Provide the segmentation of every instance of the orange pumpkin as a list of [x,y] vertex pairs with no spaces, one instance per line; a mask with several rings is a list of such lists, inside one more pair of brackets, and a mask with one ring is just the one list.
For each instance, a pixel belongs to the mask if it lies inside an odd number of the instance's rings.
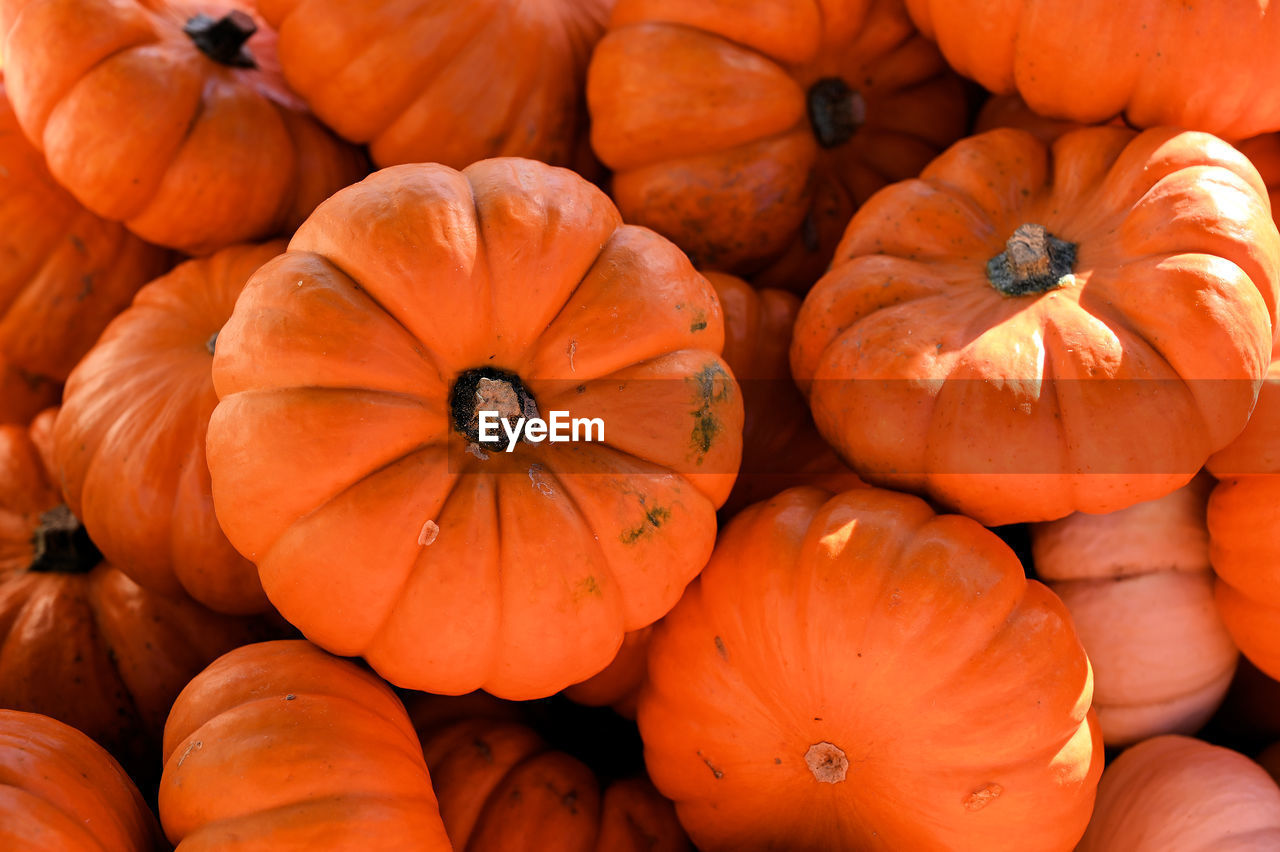
[[1280,94],[1273,82],[1280,77],[1280,58],[1272,48],[1280,39],[1280,14],[1257,0],[1225,0],[1204,4],[1181,3],[1108,5],[1016,0],[996,6],[982,0],[905,0],[912,18],[927,37],[934,39],[951,66],[995,93],[1019,93],[1038,114],[1090,124],[1103,122],[1121,114],[1137,128],[1164,125],[1195,128],[1233,140],[1280,128]]
[[1036,572],[1065,603],[1091,662],[1095,678],[1093,706],[1107,745],[1125,745],[1163,733],[1193,733],[1201,728],[1221,702],[1231,682],[1239,654],[1215,607],[1205,514],[1211,479],[1199,476],[1188,485],[1163,497],[1106,515],[1074,514],[1060,520],[1032,526],[1031,537]]
[[230,247],[207,258],[189,261],[143,288],[128,309],[116,318],[68,379],[55,431],[54,459],[67,503],[106,557],[140,585],[167,595],[187,595],[219,612],[252,613],[269,608],[254,565],[237,552],[222,533],[214,513],[205,450],[207,421],[217,402],[211,375],[216,339],[248,277],[262,264],[284,251],[284,242]]
[[15,113],[27,137],[43,152],[51,172],[85,207],[152,242],[201,255],[232,243],[268,237],[297,225],[324,197],[368,173],[362,154],[331,136],[287,87],[277,67],[275,34],[263,26],[249,0],[160,0],[2,0],[0,14],[5,76]]
[[1090,704],[1093,677],[1064,605],[1044,585],[1026,580],[1019,559],[991,532],[962,516],[938,516],[917,497],[864,487],[835,496],[815,488],[796,488],[742,511],[723,532],[710,563],[672,612],[655,627],[637,713],[647,766],[656,788],[671,799],[694,844],[704,850],[957,849],[1067,850],[1084,831],[1102,762],[1102,746]]
[[[1088,125],[1064,119],[1043,116],[1033,111],[1024,100],[1015,94],[992,95],[983,105],[974,122],[974,133],[980,133],[999,128],[1015,128],[1025,130],[1047,145],[1065,133]],[[1117,117],[1106,124],[1118,127],[1126,127],[1122,118]]]
[[1211,454],[1228,443],[1244,428],[1269,361],[1280,272],[1280,243],[1261,178],[1246,158],[1228,144],[1202,133],[1098,127],[1068,132],[1048,147],[1023,130],[998,129],[958,142],[914,179],[887,188],[861,209],[850,224],[831,270],[807,296],[798,316],[791,356],[794,375],[806,391],[819,430],[864,479],[919,492],[990,525],[1055,519],[1076,511],[1105,513],[1161,496],[1188,482]]
[[164,598],[142,588],[102,558],[47,476],[54,410],[39,414],[29,432],[16,425],[0,426],[0,606],[0,706],[45,714],[75,726],[102,744],[134,772],[146,776],[154,765],[164,721],[174,698],[193,675],[226,650],[267,637],[272,629],[265,623],[213,614],[186,598]]
[[0,357],[0,423],[28,423],[41,410],[56,404],[61,393],[61,384],[30,373],[17,367]]
[[143,242],[119,225],[90,213],[52,178],[42,156],[24,137],[9,101],[7,85],[0,82],[0,255],[5,261],[0,267],[0,357],[6,365],[0,383],[0,407],[15,413],[11,420],[29,420],[39,408],[31,409],[38,399],[41,408],[57,401],[49,386],[62,381],[112,318],[124,308],[140,286],[169,267],[170,253]]
[[92,849],[120,852],[158,852],[165,847],[157,822],[129,777],[109,754],[79,730],[43,715],[0,708],[0,846],[9,852],[87,852]]
[[380,167],[413,162],[438,162],[459,169],[479,160],[499,156],[523,156],[559,165],[587,167],[585,80],[587,60],[601,34],[612,0],[554,0],[532,4],[518,0],[478,0],[408,4],[379,0],[257,0],[262,15],[279,33],[280,64],[286,79],[326,124],[353,142],[368,143],[373,161]]
[[603,162],[615,171],[613,192],[625,220],[652,228],[673,240],[700,266],[753,276],[760,285],[804,291],[823,272],[853,210],[886,183],[912,176],[964,131],[966,107],[960,83],[909,21],[900,0],[833,0],[819,4],[772,0],[747,4],[726,0],[692,3],[682,0],[620,0],[589,65],[587,86],[592,145]]
[[651,625],[625,634],[621,647],[613,660],[606,668],[592,677],[563,690],[564,696],[577,703],[594,707],[609,706],[620,715],[634,720],[637,697],[647,670],[647,655],[652,629]]
[[160,818],[166,834],[179,850],[265,850],[363,849],[451,852],[418,739],[399,699],[386,684],[348,661],[337,659],[298,639],[248,645],[222,656],[191,681],[176,700],[165,727],[163,776],[159,793]]
[[[266,594],[286,618],[334,654],[363,655],[381,675],[401,686],[454,695],[482,688],[507,699],[543,697],[601,671],[615,655],[624,635],[663,616],[704,564],[715,542],[715,512],[732,487],[740,459],[742,410],[738,388],[719,356],[724,329],[715,291],[674,246],[646,229],[623,225],[605,194],[575,174],[530,160],[499,157],[458,171],[434,164],[391,167],[333,196],[298,230],[285,255],[264,265],[251,279],[217,341],[213,378],[220,401],[209,424],[207,448],[217,515],[232,545],[257,564]],[[604,433],[558,443],[480,434],[481,411],[512,424],[531,414],[546,417],[598,418]]]
[[1280,788],[1260,766],[1237,752],[1177,734],[1152,738],[1126,750],[1106,770],[1099,785],[1096,807],[1087,831],[1075,852],[1198,852],[1203,849],[1221,852],[1274,849],[1280,847]]

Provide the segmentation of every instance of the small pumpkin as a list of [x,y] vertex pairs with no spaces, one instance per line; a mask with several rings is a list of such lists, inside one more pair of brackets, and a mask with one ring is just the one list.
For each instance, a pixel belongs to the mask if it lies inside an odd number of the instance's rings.
[[165,847],[158,823],[127,774],[103,748],[77,729],[43,715],[0,708],[0,846],[9,852],[84,852],[98,849],[113,852],[158,852]]
[[51,173],[80,203],[102,217],[120,222],[147,241],[201,255],[233,243],[270,237],[296,226],[326,196],[368,173],[362,153],[340,141],[316,121],[286,85],[277,65],[276,38],[247,0],[148,2],[133,0],[5,0],[0,3],[0,22],[6,83],[22,131],[45,156]]
[[911,176],[964,132],[966,106],[961,86],[932,46],[916,32],[899,0],[840,0],[818,4],[771,0],[747,4],[725,0],[691,3],[684,0],[619,0],[588,68],[587,92],[593,149],[614,172],[613,192],[625,221],[653,228],[676,243],[700,266],[752,277],[758,285],[804,291],[823,273],[852,211],[884,184]]
[[1196,733],[1219,706],[1231,683],[1239,654],[1215,607],[1205,510],[1212,481],[1203,475],[1166,496],[1106,515],[1075,514],[1030,529],[1036,574],[1064,601],[1092,664],[1095,679],[1093,705],[1107,745],[1127,745],[1162,733]]
[[211,371],[217,338],[250,274],[286,248],[283,240],[265,244],[235,246],[183,264],[142,288],[129,308],[116,318],[69,377],[54,434],[54,460],[66,502],[108,559],[144,587],[166,595],[187,595],[216,611],[241,614],[265,611],[270,607],[253,564],[238,553],[225,538],[215,516],[205,452],[207,421],[217,402]]
[[1097,802],[1089,827],[1076,852],[1197,852],[1201,850],[1260,850],[1280,847],[1280,789],[1262,767],[1237,752],[1180,735],[1153,737],[1126,750],[1108,766],[1099,784]]
[[350,141],[367,144],[378,167],[417,162],[437,162],[459,169],[479,160],[501,156],[527,157],[558,165],[589,169],[584,91],[587,60],[600,35],[613,0],[554,0],[532,4],[515,0],[470,0],[464,3],[405,4],[382,0],[257,0],[262,15],[279,33],[280,66],[288,83],[328,126]]
[[[615,655],[625,634],[663,616],[704,564],[714,544],[717,508],[729,494],[741,457],[742,404],[737,386],[720,357],[724,327],[716,293],[676,247],[647,229],[624,225],[606,195],[578,175],[531,160],[497,157],[458,172],[436,163],[387,168],[328,199],[295,234],[288,251],[254,273],[218,339],[212,372],[219,402],[209,422],[207,450],[217,516],[230,542],[257,566],[266,594],[285,617],[318,644],[339,655],[360,655],[395,685],[451,695],[483,689],[505,698],[545,697],[601,671]],[[522,417],[548,418],[557,410],[568,419],[597,419],[604,429],[560,443],[480,434],[481,411],[512,426]]]
[[581,682],[570,686],[563,690],[564,696],[577,703],[594,707],[608,706],[625,718],[634,719],[637,697],[647,669],[647,653],[653,626],[649,625],[638,630],[628,632],[612,662],[599,673]]
[[1084,832],[1102,763],[1102,746],[1090,703],[1093,685],[1089,664],[1063,604],[1039,582],[1027,581],[1017,557],[992,533],[966,517],[936,514],[918,497],[865,487],[836,495],[814,488],[793,488],[743,511],[723,531],[711,561],[674,610],[655,626],[637,714],[647,767],[657,789],[675,802],[678,816],[697,848],[705,850],[957,849],[1067,850]]
[[797,319],[790,361],[823,435],[865,480],[927,495],[988,525],[1057,519],[1075,511],[1106,513],[1161,496],[1183,485],[1245,426],[1269,362],[1280,272],[1280,241],[1259,173],[1238,150],[1204,133],[1095,127],[1064,134],[1049,147],[1024,130],[998,129],[960,141],[913,179],[885,188],[853,217],[831,270],[806,297]]
[[319,848],[395,849],[410,852],[451,852],[420,745],[401,702],[384,682],[350,662],[333,657],[300,639],[246,645],[219,658],[190,682],[175,701],[165,727],[163,776],[159,792],[159,815],[166,834],[179,852],[197,849],[240,850],[313,850]]

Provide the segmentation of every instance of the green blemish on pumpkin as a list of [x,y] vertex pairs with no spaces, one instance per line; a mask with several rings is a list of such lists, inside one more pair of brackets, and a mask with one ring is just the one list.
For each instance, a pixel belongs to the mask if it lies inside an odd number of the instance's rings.
[[732,393],[732,383],[728,381],[729,377],[719,363],[711,363],[689,379],[698,385],[697,395],[701,403],[700,407],[691,412],[695,422],[692,430],[691,441],[698,455],[697,464],[701,464],[704,456],[710,449],[716,436],[721,430],[720,422],[713,412],[713,407],[728,400]]
[[708,324],[705,313],[701,311],[699,311],[696,316],[690,327],[690,332],[695,332],[703,330],[707,328]]
[[598,598],[602,597],[602,592],[594,576],[589,575],[579,583],[583,594],[593,595]]
[[646,534],[658,528],[665,522],[670,520],[671,514],[670,510],[664,507],[654,507],[646,510],[645,515],[645,521],[633,528],[625,531],[620,535],[620,539],[623,543],[630,544],[634,543]]

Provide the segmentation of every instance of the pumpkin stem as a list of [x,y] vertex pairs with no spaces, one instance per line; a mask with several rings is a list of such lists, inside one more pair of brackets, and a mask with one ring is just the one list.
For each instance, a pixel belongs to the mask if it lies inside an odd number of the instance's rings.
[[986,269],[989,283],[1003,295],[1014,296],[1041,293],[1063,286],[1066,278],[1073,270],[1077,255],[1077,245],[1054,237],[1041,225],[1028,223],[1019,226],[1007,240],[1005,250],[988,261]]
[[202,53],[214,61],[227,66],[242,68],[256,68],[257,64],[245,44],[257,29],[257,25],[249,15],[239,10],[233,10],[216,20],[202,13],[197,14],[186,21],[184,31],[192,40]]
[[216,344],[220,330],[213,333],[206,343],[206,348],[210,356],[216,355]]
[[819,145],[824,148],[834,148],[848,141],[864,123],[866,115],[866,104],[860,93],[852,88],[840,77],[829,77],[818,80],[810,87],[807,94],[807,108],[810,121]]
[[804,757],[806,764],[816,780],[821,783],[828,783],[835,784],[845,780],[849,765],[849,761],[844,751],[834,744],[825,741],[813,745],[808,749]]
[[[505,450],[510,440],[500,422],[496,428],[498,438],[480,439],[480,412],[495,411],[501,421],[509,421],[514,428],[515,421],[522,417],[527,419],[540,416],[537,404],[518,376],[512,373],[488,367],[470,369],[459,375],[451,389],[450,408],[454,428],[470,442],[489,449]],[[494,427],[489,427],[490,436],[494,435]]]
[[32,536],[33,556],[29,570],[36,572],[63,573],[87,573],[103,561],[102,554],[90,539],[82,524],[64,503],[41,514],[40,523]]

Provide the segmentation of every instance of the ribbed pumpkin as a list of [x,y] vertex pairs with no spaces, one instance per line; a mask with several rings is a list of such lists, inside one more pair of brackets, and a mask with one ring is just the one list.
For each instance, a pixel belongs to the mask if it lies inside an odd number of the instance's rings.
[[593,148],[614,173],[613,192],[625,221],[654,228],[681,246],[701,266],[755,277],[757,284],[803,291],[823,273],[852,211],[885,183],[915,175],[933,156],[964,133],[966,106],[959,81],[950,73],[933,47],[914,31],[900,0],[825,0],[819,3],[766,0],[749,4],[727,0],[619,0],[589,67],[587,89]]
[[34,413],[27,404],[36,396],[46,405],[54,403],[42,381],[62,382],[111,319],[127,305],[138,288],[170,266],[170,253],[141,241],[119,225],[89,212],[52,178],[40,152],[33,148],[21,131],[9,100],[7,83],[0,83],[0,259],[0,357],[5,365],[0,384],[0,409],[27,411],[26,420]]
[[1272,49],[1280,40],[1280,16],[1272,5],[1254,0],[1217,0],[1213,3],[1179,3],[1107,5],[1030,0],[1013,0],[996,5],[980,0],[905,0],[912,17],[923,33],[935,41],[951,66],[995,93],[1018,92],[1038,114],[1092,124],[1106,121],[1121,113],[1136,127],[1167,125],[1198,129],[1235,140],[1280,128],[1280,94],[1273,82],[1280,77],[1280,56]]
[[420,745],[400,700],[386,684],[352,663],[328,655],[303,640],[289,640],[245,646],[218,659],[189,683],[177,699],[165,727],[164,772],[159,794],[160,817],[166,834],[180,852],[197,849],[230,852],[336,849],[403,850],[407,852],[451,852]]
[[654,786],[671,799],[694,844],[703,850],[968,849],[1063,850],[1083,834],[1102,764],[1102,746],[1090,705],[1093,676],[1063,604],[1042,584],[1026,580],[1018,559],[994,534],[962,516],[937,515],[919,498],[869,487],[838,494],[797,487],[743,511],[724,529],[710,563],[672,612],[654,630],[637,717]]
[[46,714],[77,727],[105,746],[133,771],[147,774],[154,763],[165,718],[175,697],[192,676],[226,650],[270,636],[272,628],[262,622],[213,614],[186,598],[165,598],[143,589],[103,559],[50,480],[47,469],[54,410],[38,415],[29,432],[16,425],[0,426],[0,618],[0,706]]
[[798,316],[791,356],[794,375],[806,392],[820,430],[863,479],[923,493],[988,525],[1056,519],[1075,511],[1105,513],[1161,496],[1188,482],[1210,455],[1230,442],[1244,427],[1269,361],[1280,271],[1280,244],[1262,179],[1246,158],[1228,144],[1204,133],[1095,127],[1064,134],[1049,147],[1025,131],[998,129],[962,140],[928,166],[919,177],[880,191],[852,220],[831,270],[806,298]]
[[142,586],[167,595],[188,595],[217,611],[237,613],[261,612],[269,607],[254,565],[232,548],[216,521],[205,454],[205,436],[209,417],[217,403],[211,372],[218,332],[230,316],[247,279],[261,265],[285,250],[280,242],[230,247],[204,259],[190,260],[143,288],[128,309],[116,318],[68,379],[55,431],[54,459],[67,503],[107,558]]
[[26,136],[42,151],[55,178],[89,209],[152,242],[200,255],[237,242],[269,237],[296,226],[324,197],[368,173],[364,156],[322,127],[287,87],[277,67],[275,34],[263,26],[249,0],[145,0],[2,0],[0,10],[5,77],[14,110]]
[[[233,546],[257,564],[264,590],[283,615],[319,645],[341,655],[364,655],[378,672],[399,686],[452,695],[482,688],[508,699],[547,696],[604,669],[628,632],[651,623],[670,609],[712,551],[718,507],[729,494],[740,461],[742,408],[739,390],[720,357],[724,327],[715,291],[672,244],[646,229],[624,225],[604,193],[569,171],[524,159],[498,158],[457,171],[433,163],[388,168],[328,199],[296,233],[286,254],[266,264],[251,279],[217,341],[213,378],[220,401],[210,421],[207,446],[217,516]],[[507,418],[563,411],[566,418],[599,418],[605,435],[559,443],[484,438],[477,427],[482,410]]]
[[566,688],[562,693],[569,699],[583,705],[597,707],[609,706],[617,713],[629,719],[635,719],[637,697],[647,669],[648,647],[653,629],[652,625],[627,633],[620,648],[611,663],[599,673],[586,680]]
[[79,730],[42,715],[0,708],[0,846],[8,852],[154,852],[165,848],[158,824],[128,775],[108,753]]
[[1280,848],[1280,789],[1261,767],[1238,752],[1179,735],[1154,737],[1125,751],[1107,767],[1098,788],[1097,802],[1089,828],[1075,852],[1248,852]]
[[1214,605],[1213,576],[1209,563],[1206,505],[1212,482],[1206,475],[1162,498],[1105,515],[1076,514],[1031,528],[1035,571],[1064,602],[1092,664],[1095,679],[1093,705],[1107,745],[1125,745],[1163,733],[1195,733],[1208,719],[1223,699],[1235,672],[1238,652]]
[[368,143],[373,160],[380,167],[413,162],[438,162],[459,169],[479,160],[499,156],[524,156],[557,165],[585,167],[587,150],[584,88],[587,61],[600,35],[613,0],[477,0],[407,4],[385,0],[257,0],[260,12],[278,32],[281,69],[290,85],[327,125],[352,142]]

